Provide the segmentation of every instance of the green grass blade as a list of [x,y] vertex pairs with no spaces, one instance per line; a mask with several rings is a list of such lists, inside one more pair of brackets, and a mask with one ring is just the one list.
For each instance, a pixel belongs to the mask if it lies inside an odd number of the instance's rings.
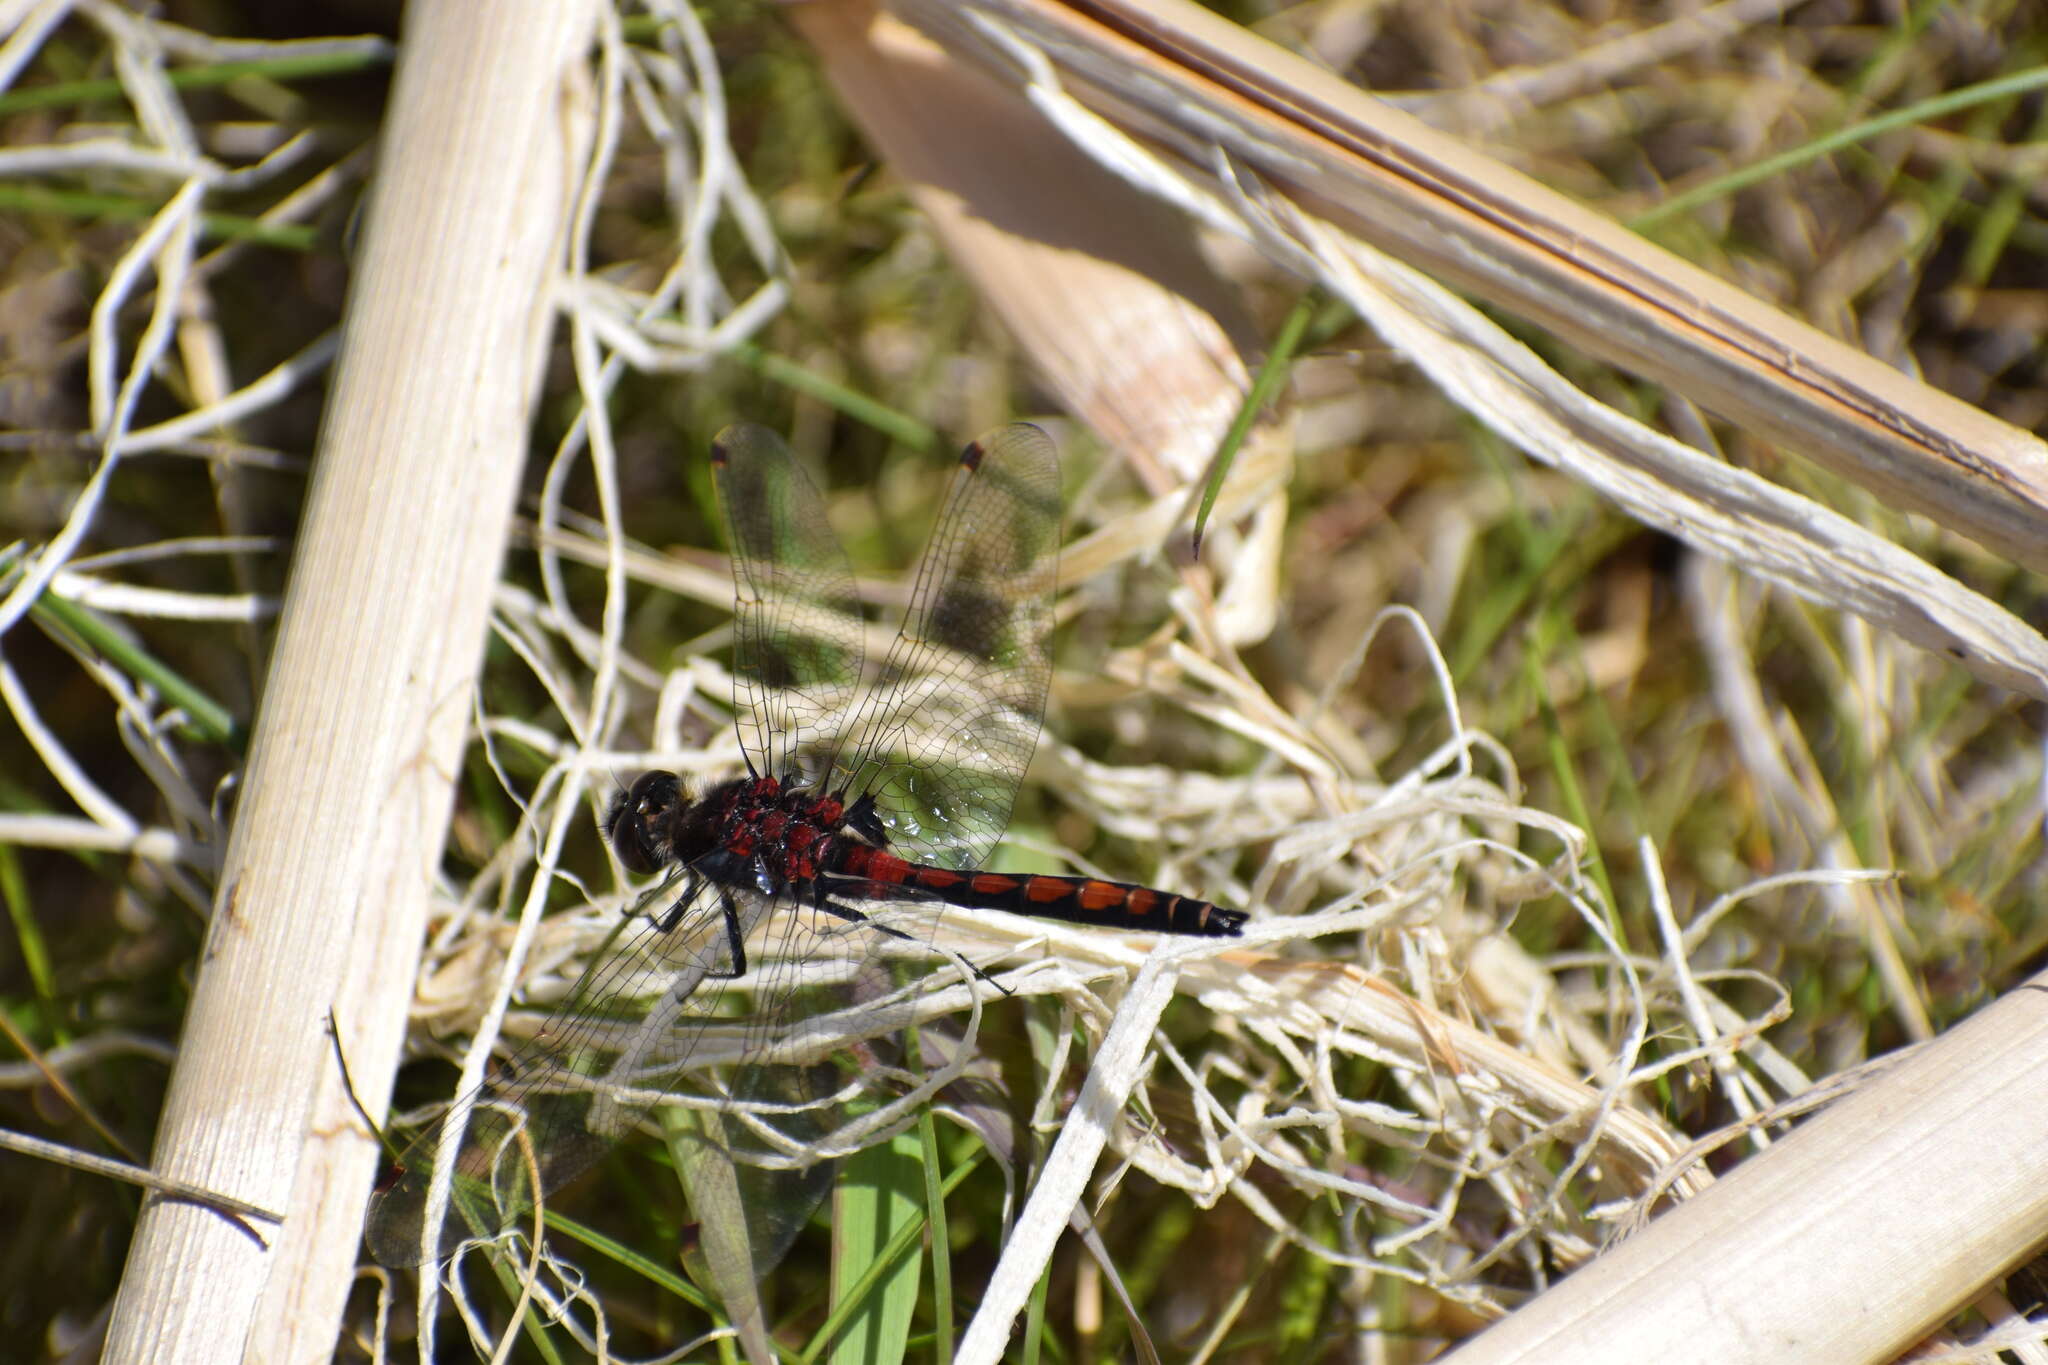
[[183,728],[203,740],[242,749],[247,736],[228,710],[123,633],[112,628],[97,613],[46,591],[31,607],[31,618],[52,634],[66,634],[96,652],[127,673],[150,684],[165,699],[186,713],[189,723]]
[[[27,214],[40,213],[72,218],[138,221],[153,217],[163,206],[161,202],[130,195],[54,189],[22,184],[0,184],[0,210]],[[245,240],[301,252],[311,251],[318,242],[317,229],[295,224],[274,224],[240,215],[203,214],[198,217],[202,238],[210,240]]]
[[936,430],[912,417],[751,342],[739,342],[723,353],[768,379],[821,402],[912,449],[927,453],[937,452],[941,443]]
[[1199,556],[1206,525],[1237,452],[1255,421],[1284,381],[1300,343],[1319,307],[1316,293],[1309,290],[1297,302],[1285,321],[1252,385],[1219,446],[1211,467],[1192,533],[1192,551]]
[[[263,78],[278,82],[317,77],[349,74],[391,64],[393,51],[389,44],[371,38],[355,50],[339,50],[169,69],[164,76],[174,89],[189,90],[220,86],[242,78]],[[71,106],[106,99],[126,99],[122,83],[114,78],[100,78],[15,89],[0,95],[0,116],[34,109]]]
[[[871,1291],[871,1283],[890,1273],[897,1260],[908,1254],[925,1228],[924,1210],[920,1209],[918,1215],[898,1225],[893,1231],[889,1242],[873,1260],[864,1276],[838,1296],[832,1311],[799,1358],[802,1365],[814,1360],[829,1346]],[[938,1196],[940,1203],[980,1165],[985,1153],[978,1152],[940,1182]]]
[[834,1365],[897,1365],[903,1358],[920,1285],[922,1260],[906,1253],[925,1222],[921,1197],[926,1186],[922,1145],[914,1133],[905,1132],[885,1144],[873,1145],[847,1161],[834,1197],[832,1282],[835,1311],[844,1303],[851,1311],[832,1340],[830,1359]]
[[1898,129],[1932,121],[1983,103],[2022,96],[2048,86],[2048,67],[2036,67],[1969,86],[1858,122],[1686,191],[1627,221],[1630,228],[1640,232],[1668,218],[1689,213],[1701,205],[1782,174],[1807,163]]
[[954,1346],[950,1232],[944,1206],[945,1195],[938,1176],[941,1166],[935,1121],[928,1107],[920,1118],[918,1129],[925,1183],[926,1217],[930,1228],[934,1325],[934,1340],[932,1358],[936,1365],[951,1365]]

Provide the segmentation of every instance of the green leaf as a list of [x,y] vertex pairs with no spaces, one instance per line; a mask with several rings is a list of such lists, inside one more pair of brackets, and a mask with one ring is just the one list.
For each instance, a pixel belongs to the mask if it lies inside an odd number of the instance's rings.
[[914,1132],[905,1132],[885,1144],[873,1145],[847,1161],[834,1197],[832,1278],[834,1318],[849,1310],[830,1350],[832,1365],[895,1365],[903,1359],[919,1290],[923,1260],[907,1253],[913,1233],[925,1224],[925,1173],[922,1143]]

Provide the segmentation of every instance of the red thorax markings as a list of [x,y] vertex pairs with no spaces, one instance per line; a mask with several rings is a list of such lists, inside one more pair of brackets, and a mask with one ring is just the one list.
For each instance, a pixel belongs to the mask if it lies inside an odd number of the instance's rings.
[[742,858],[764,857],[774,874],[787,881],[810,881],[818,874],[817,852],[844,818],[844,804],[834,797],[809,795],[797,789],[786,789],[779,780],[765,777],[739,786],[729,793],[720,812],[722,848]]

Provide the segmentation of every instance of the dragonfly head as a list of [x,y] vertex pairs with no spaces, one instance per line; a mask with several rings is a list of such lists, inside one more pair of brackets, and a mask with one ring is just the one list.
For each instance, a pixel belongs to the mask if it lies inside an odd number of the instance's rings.
[[604,834],[622,865],[635,874],[648,875],[676,859],[674,831],[690,804],[675,773],[651,770],[640,777],[615,800],[604,822]]

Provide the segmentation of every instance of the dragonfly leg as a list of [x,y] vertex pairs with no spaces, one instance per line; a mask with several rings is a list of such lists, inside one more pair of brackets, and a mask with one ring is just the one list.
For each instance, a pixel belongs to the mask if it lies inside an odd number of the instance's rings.
[[843,817],[843,826],[855,834],[864,842],[878,848],[886,848],[889,844],[888,833],[879,816],[873,795],[869,793],[861,796],[847,808]]
[[878,922],[869,916],[826,899],[821,891],[815,902],[816,908],[833,917],[849,923],[864,924],[882,934],[905,942],[919,942],[916,937]]
[[716,886],[733,967],[729,973],[707,970],[706,975],[714,979],[735,979],[745,975],[747,969],[742,927],[739,920],[736,903],[730,889],[721,884]]
[[656,922],[659,932],[665,934],[672,932],[678,927],[685,912],[697,893],[699,883],[695,870],[686,870],[684,887],[677,900]]
[[[923,940],[878,922],[869,916],[828,899],[821,878],[813,898],[814,907],[831,916],[850,923],[863,924],[884,935],[906,942],[919,943]],[[971,962],[966,962],[962,960],[975,977],[1006,997],[1015,993]]]

